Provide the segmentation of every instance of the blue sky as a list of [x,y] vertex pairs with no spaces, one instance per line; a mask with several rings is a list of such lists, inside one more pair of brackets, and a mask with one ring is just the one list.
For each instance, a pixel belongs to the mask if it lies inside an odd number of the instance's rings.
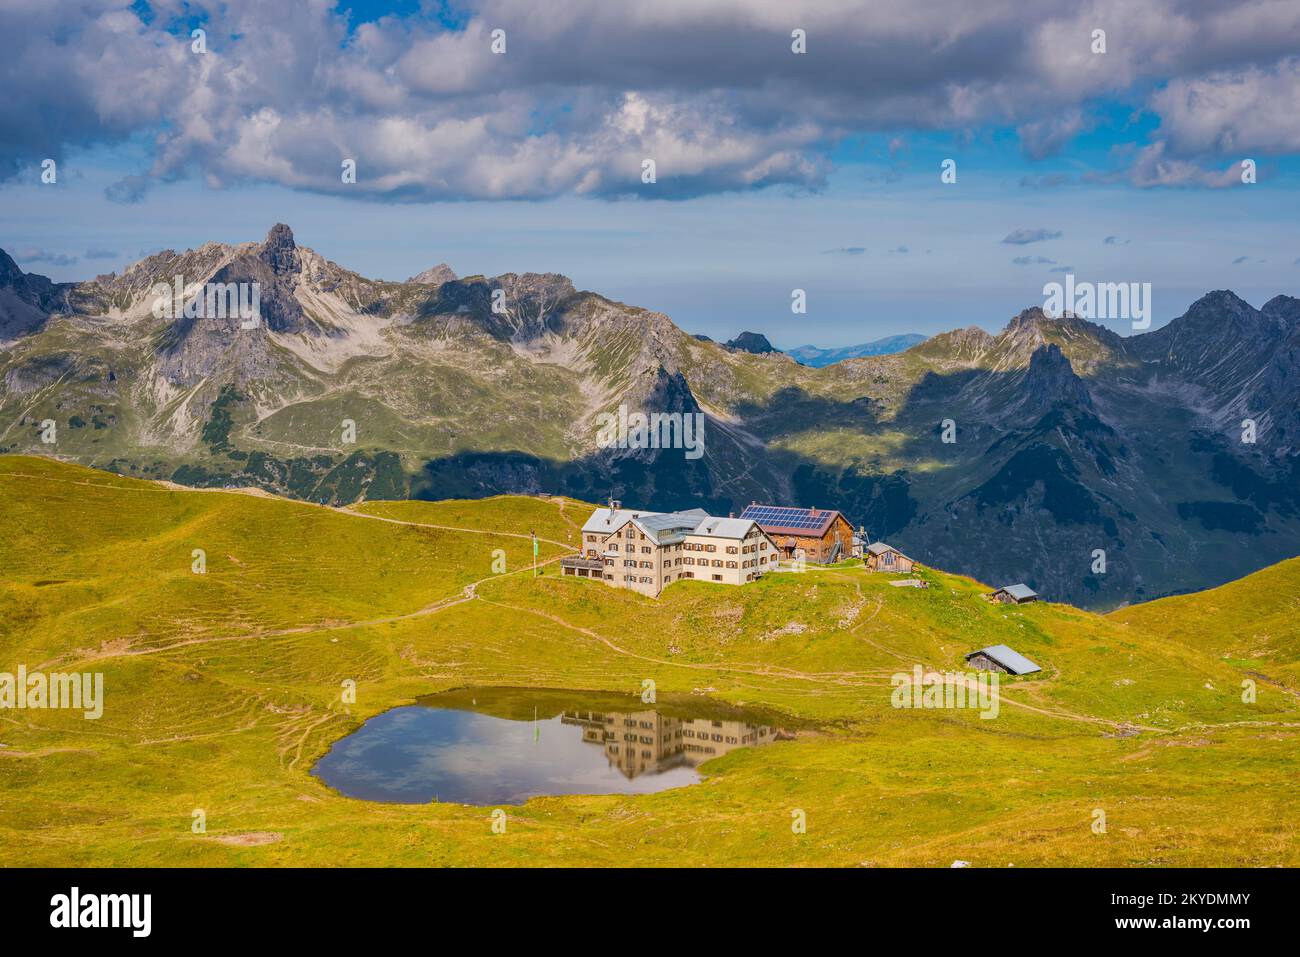
[[[585,0],[557,4],[544,24],[513,0],[451,6],[431,4],[355,4],[350,24],[319,3],[290,4],[278,20],[251,4],[176,7],[55,0],[26,23],[0,23],[11,39],[58,22],[66,43],[101,51],[57,92],[33,83],[0,116],[0,243],[26,270],[69,281],[120,268],[154,250],[260,239],[275,221],[290,223],[300,243],[366,275],[399,280],[441,261],[460,272],[561,271],[582,288],[666,313],[687,330],[725,339],[745,328],[765,333],[779,346],[848,344],[904,332],[932,333],[969,324],[996,330],[1069,267],[1079,280],[1151,282],[1157,326],[1212,288],[1231,288],[1253,303],[1299,289],[1300,123],[1284,100],[1300,72],[1286,34],[1300,25],[1265,5],[1225,49],[1214,36],[1176,26],[1198,4],[1154,1],[1143,19],[1128,5],[1097,4],[1082,22],[1065,3],[1032,26],[991,13],[962,28],[957,14],[941,39],[901,17],[844,40],[864,20],[843,3],[844,30],[823,10],[807,14],[810,60],[791,59],[784,5],[699,1],[628,24],[608,20]],[[1040,55],[1076,40],[1087,58],[1088,24],[1113,22],[1102,67]],[[186,31],[197,22],[208,26],[211,48],[204,58],[190,52]],[[482,52],[496,23],[506,25],[509,44],[503,57]],[[1029,37],[1020,50],[983,51],[985,37]],[[339,158],[357,154],[358,184],[338,183]],[[1235,168],[1244,156],[1258,162],[1258,182],[1243,185]],[[39,183],[41,156],[57,157],[59,183]],[[642,157],[658,156],[658,183],[639,182]],[[790,315],[791,289],[808,291],[808,315]],[[1019,245],[1003,241],[1019,230],[1059,236]],[[957,183],[940,183],[940,163],[956,160]],[[555,63],[554,50],[573,51],[572,62]]]

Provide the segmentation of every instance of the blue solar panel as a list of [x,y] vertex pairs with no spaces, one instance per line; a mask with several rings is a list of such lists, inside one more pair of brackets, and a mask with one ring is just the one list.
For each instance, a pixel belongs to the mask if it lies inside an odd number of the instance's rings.
[[753,520],[762,525],[815,529],[820,527],[829,513],[800,508],[750,505],[742,513],[740,518]]

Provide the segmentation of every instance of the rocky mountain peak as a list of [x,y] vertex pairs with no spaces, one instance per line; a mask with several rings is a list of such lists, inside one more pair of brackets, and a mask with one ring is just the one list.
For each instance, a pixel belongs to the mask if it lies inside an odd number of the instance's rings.
[[969,326],[945,334],[952,342],[967,346],[986,349],[992,346],[994,339],[986,330],[977,326]]
[[1024,362],[1028,356],[1047,342],[1043,327],[1049,322],[1048,318],[1040,307],[1032,307],[1023,311],[1013,318],[996,338],[996,344],[1000,352],[1011,356],[1016,363]]
[[1157,330],[1135,338],[1144,353],[1183,365],[1194,362],[1197,357],[1214,353],[1217,357],[1216,365],[1223,367],[1223,361],[1229,353],[1248,353],[1253,356],[1269,351],[1289,327],[1285,303],[1277,304],[1268,312],[1257,310],[1230,290],[1216,290],[1199,298],[1184,313]]
[[1300,326],[1300,299],[1284,295],[1277,295],[1263,306],[1260,311],[1266,316],[1280,320],[1289,327]]
[[411,283],[438,284],[454,281],[458,278],[454,270],[445,263],[440,263],[409,278],[406,282]]
[[0,285],[7,286],[11,285],[23,276],[22,270],[17,265],[15,261],[0,247]]
[[1034,306],[1025,309],[1011,319],[1004,331],[1009,331],[1036,326],[1040,323],[1048,321],[1048,317],[1040,306]]
[[296,275],[300,268],[300,261],[292,230],[285,224],[277,223],[270,230],[258,253],[258,257],[271,268],[276,275],[287,276]]
[[0,309],[0,340],[31,332],[43,326],[48,313],[62,307],[67,284],[55,284],[44,275],[25,273],[7,253],[0,249]]
[[1204,295],[1193,303],[1188,309],[1183,318],[1193,322],[1208,320],[1214,322],[1222,322],[1225,318],[1248,323],[1257,312],[1253,307],[1230,290],[1215,290]]
[[726,348],[736,351],[742,351],[757,354],[765,354],[772,353],[777,351],[763,334],[748,331],[744,331],[735,338],[725,343]]
[[1044,328],[1053,329],[1063,329],[1090,334],[1097,338],[1110,338],[1115,334],[1105,327],[1081,317],[1071,312],[1066,312],[1060,316],[1048,315],[1041,307],[1033,306],[1022,311],[1013,318],[1004,329],[1004,334],[1025,330],[1033,330],[1041,332]]
[[944,365],[973,362],[983,355],[995,345],[995,338],[979,326],[969,326],[964,328],[937,334],[914,346],[913,350],[919,355]]
[[1084,382],[1075,372],[1069,360],[1056,344],[1052,343],[1041,346],[1033,352],[1023,382],[1023,388],[1027,405],[1037,410],[1045,410],[1058,403],[1066,403],[1091,408],[1092,400]]

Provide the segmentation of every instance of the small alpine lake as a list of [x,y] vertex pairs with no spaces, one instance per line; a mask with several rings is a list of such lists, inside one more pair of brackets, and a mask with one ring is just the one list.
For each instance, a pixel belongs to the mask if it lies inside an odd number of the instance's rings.
[[638,695],[487,687],[455,690],[419,699],[416,704],[394,708],[370,718],[356,731],[335,743],[311,772],[343,795],[370,801],[414,804],[435,801],[476,805],[514,805],[542,795],[645,794],[693,784],[701,780],[697,765],[738,748],[760,746],[793,737],[790,718],[684,696],[645,705]]

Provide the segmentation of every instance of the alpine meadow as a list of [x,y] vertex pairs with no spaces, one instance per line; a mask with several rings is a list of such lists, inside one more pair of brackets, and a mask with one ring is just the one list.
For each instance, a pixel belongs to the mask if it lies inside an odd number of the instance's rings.
[[[977,933],[1078,939],[1163,929],[1232,938],[1292,925],[1300,863],[1300,48],[1300,0],[1041,0],[1033,5],[921,0],[0,0],[0,882],[5,935],[104,940],[342,948],[462,926],[499,948],[554,939],[575,887],[557,872],[615,870],[626,899],[708,906],[718,930],[833,932]],[[637,946],[671,947],[648,907],[585,908],[586,929]]]

